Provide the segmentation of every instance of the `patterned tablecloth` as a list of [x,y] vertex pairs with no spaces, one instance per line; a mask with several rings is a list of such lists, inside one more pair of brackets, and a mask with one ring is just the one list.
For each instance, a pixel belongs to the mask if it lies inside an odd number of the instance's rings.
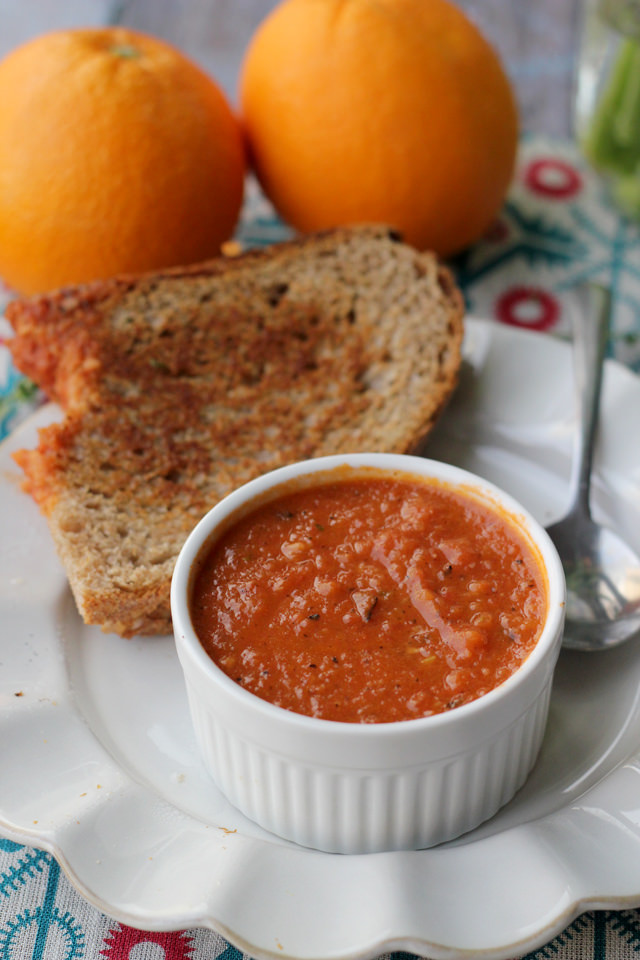
[[[531,139],[522,142],[517,173],[502,213],[486,237],[452,264],[472,314],[562,337],[570,337],[571,304],[576,284],[589,279],[609,285],[615,306],[609,354],[640,373],[640,229],[620,218],[610,205],[601,182],[583,165],[571,143]],[[199,930],[153,933],[125,927],[94,909],[71,886],[53,858],[41,850],[0,838],[0,960],[98,960],[101,956],[117,960],[211,960],[216,957],[230,960],[242,957],[241,951],[211,931]],[[583,913],[559,937],[529,956],[606,959],[636,956],[640,951],[640,910]],[[11,367],[7,349],[0,345],[0,438],[5,436],[43,400],[36,390]],[[244,246],[261,245],[288,237],[288,230],[279,222],[255,185],[251,184],[237,237]],[[410,956],[394,952],[394,960]]]

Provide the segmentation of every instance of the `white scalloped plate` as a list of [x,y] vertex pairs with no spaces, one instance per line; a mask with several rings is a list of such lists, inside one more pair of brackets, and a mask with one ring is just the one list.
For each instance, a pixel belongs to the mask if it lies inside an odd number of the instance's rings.
[[[51,850],[81,893],[102,911],[127,924],[156,930],[211,926],[254,957],[293,957],[303,960],[369,958],[395,948],[439,958],[501,958],[524,953],[549,940],[583,910],[595,907],[619,908],[640,905],[640,643],[599,654],[562,653],[555,681],[548,730],[539,762],[523,790],[493,820],[458,841],[431,850],[366,856],[327,855],[284,843],[253,826],[225,802],[202,770],[193,741],[180,671],[171,638],[121,640],[80,624],[45,524],[33,502],[18,488],[20,475],[10,451],[35,444],[37,428],[60,414],[52,406],[43,408],[0,447],[0,824],[9,837]],[[545,524],[564,511],[570,465],[572,392],[570,350],[564,342],[469,319],[461,386],[430,442],[428,453],[487,476],[517,497]],[[601,443],[597,454],[594,498],[597,515],[626,532],[640,550],[640,380],[612,362],[605,373]]]

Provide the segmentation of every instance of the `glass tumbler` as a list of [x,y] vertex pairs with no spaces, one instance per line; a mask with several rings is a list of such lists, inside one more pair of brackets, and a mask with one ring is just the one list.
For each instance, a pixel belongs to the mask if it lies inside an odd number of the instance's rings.
[[576,137],[585,157],[604,178],[610,189],[612,199],[624,214],[633,219],[640,220],[640,0],[585,0],[584,17],[577,66],[574,122]]

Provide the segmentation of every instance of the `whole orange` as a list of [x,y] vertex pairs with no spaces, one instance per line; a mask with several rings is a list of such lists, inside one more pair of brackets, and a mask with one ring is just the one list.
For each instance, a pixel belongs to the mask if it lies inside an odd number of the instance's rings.
[[457,252],[481,236],[500,207],[512,175],[517,143],[518,121],[513,92],[496,53],[461,10],[446,0],[285,0],[272,11],[253,36],[244,59],[240,82],[241,113],[253,166],[265,192],[285,220],[303,232],[359,221],[383,221],[400,229],[408,241],[422,248],[430,247],[443,256]]
[[194,262],[215,254],[234,229],[242,201],[245,165],[241,128],[222,92],[208,76],[173,47],[147,35],[122,28],[63,30],[43,35],[14,50],[0,64],[0,277],[23,293],[39,292],[70,283]]

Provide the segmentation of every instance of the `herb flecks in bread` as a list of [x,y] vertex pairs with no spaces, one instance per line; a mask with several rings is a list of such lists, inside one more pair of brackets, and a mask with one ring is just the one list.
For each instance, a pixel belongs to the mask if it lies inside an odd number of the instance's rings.
[[430,254],[417,252],[384,227],[365,227],[333,231],[237,257],[141,277],[115,279],[11,304],[6,313],[16,333],[10,344],[16,365],[65,409],[65,420],[41,430],[38,448],[15,455],[25,474],[25,486],[44,511],[83,620],[123,636],[170,631],[169,585],[176,557],[191,527],[218,499],[253,476],[297,459],[358,450],[413,451],[428,433],[455,386],[460,362],[463,301],[449,273]]

